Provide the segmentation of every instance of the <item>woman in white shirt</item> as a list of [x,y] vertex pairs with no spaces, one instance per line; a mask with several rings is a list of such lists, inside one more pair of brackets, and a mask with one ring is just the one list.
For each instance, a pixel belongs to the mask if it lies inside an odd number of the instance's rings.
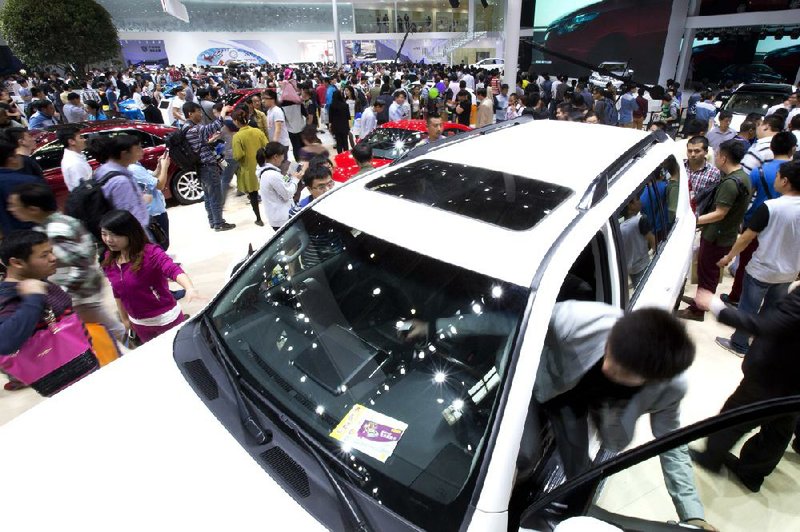
[[183,106],[185,102],[185,91],[181,88],[170,102],[170,116],[172,117],[174,126],[179,127],[183,125],[186,120],[183,113]]
[[280,169],[280,165],[284,161],[288,148],[281,143],[272,141],[258,151],[256,156],[258,164],[257,175],[259,176],[260,194],[269,225],[276,231],[289,220],[289,211],[293,204],[293,199],[299,183],[298,175],[290,176],[284,176]]

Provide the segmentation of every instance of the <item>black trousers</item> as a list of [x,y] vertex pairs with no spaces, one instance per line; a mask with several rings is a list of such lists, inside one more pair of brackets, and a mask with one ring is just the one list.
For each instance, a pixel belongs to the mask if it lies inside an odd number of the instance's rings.
[[[781,460],[794,432],[798,417],[791,415],[773,418],[762,423],[748,423],[711,435],[708,439],[705,455],[712,465],[722,465],[724,457],[741,438],[760,425],[760,430],[746,441],[741,450],[739,457],[739,471],[742,477],[755,482],[760,482],[773,471]],[[721,412],[768,399],[789,395],[791,392],[780,393],[772,386],[745,377],[722,407]]]
[[341,153],[348,150],[349,146],[348,131],[339,132],[338,129],[334,134],[336,145],[337,153]]

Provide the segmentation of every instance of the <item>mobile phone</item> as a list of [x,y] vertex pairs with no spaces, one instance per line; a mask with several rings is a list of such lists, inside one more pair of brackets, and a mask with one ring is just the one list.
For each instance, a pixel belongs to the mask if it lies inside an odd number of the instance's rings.
[[297,162],[293,162],[290,166],[290,172],[294,174],[300,172],[302,168],[301,164]]

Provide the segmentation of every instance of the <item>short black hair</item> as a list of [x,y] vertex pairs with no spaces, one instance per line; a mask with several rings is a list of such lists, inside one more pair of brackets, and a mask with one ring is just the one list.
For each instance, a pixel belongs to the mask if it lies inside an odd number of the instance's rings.
[[786,162],[780,165],[779,170],[780,175],[787,178],[791,186],[794,191],[800,192],[800,163],[791,160],[790,162]]
[[315,180],[324,179],[332,175],[331,170],[326,166],[322,164],[311,164],[306,170],[303,176],[303,182],[306,187],[311,188]]
[[14,156],[16,152],[17,146],[5,140],[0,139],[0,166],[4,166],[7,161],[10,157]]
[[695,346],[680,320],[665,310],[657,308],[642,308],[625,315],[617,321],[611,329],[607,341],[608,351],[615,362],[626,369],[647,380],[661,380],[672,379],[686,370],[693,363],[695,355]]
[[690,137],[703,134],[707,131],[708,127],[708,123],[705,121],[697,119],[692,119],[687,121],[684,125],[684,129],[683,133],[684,137]]
[[687,144],[702,144],[704,151],[708,151],[709,145],[709,141],[705,136],[699,135],[695,135],[688,139]]
[[745,120],[741,125],[739,129],[739,133],[748,132],[754,132],[756,128],[756,124],[754,122],[747,120]]
[[51,213],[56,211],[58,207],[55,196],[51,188],[46,183],[23,183],[15,187],[11,190],[11,194],[19,197],[20,203],[27,207],[37,207],[45,212]]
[[725,110],[721,110],[718,115],[718,120],[721,121],[727,119],[732,119],[734,114],[730,111]]
[[356,161],[360,164],[367,163],[371,161],[373,156],[373,152],[372,148],[367,142],[361,142],[356,144],[352,150],[351,149],[351,154]]
[[200,105],[194,102],[185,102],[182,107],[182,111],[185,117],[188,117],[192,113],[197,110],[202,108]]
[[48,241],[47,235],[43,232],[25,229],[27,230],[21,230],[13,231],[4,237],[0,244],[0,262],[7,267],[12,257],[25,262],[29,259],[33,251],[33,247]]
[[768,126],[771,131],[779,132],[783,130],[785,122],[785,117],[777,116],[774,114],[764,118],[762,123]]
[[721,143],[718,149],[719,153],[723,153],[735,164],[739,164],[744,157],[747,151],[744,145],[741,141],[735,139],[731,139],[722,143]]
[[20,141],[22,140],[25,134],[29,132],[29,130],[23,127],[10,127],[5,129],[0,133],[2,139],[18,147]]
[[790,154],[792,149],[797,146],[797,139],[795,135],[790,132],[783,131],[775,134],[772,138],[770,144],[770,149],[774,155],[783,155],[785,156]]
[[487,94],[486,88],[485,87],[481,87],[476,90],[476,93],[477,95],[485,97]]
[[75,99],[80,100],[80,95],[74,92],[71,92],[67,94],[67,100],[70,101],[77,100]]
[[62,128],[58,130],[57,137],[58,141],[66,148],[68,147],[68,141],[74,139],[76,135],[80,134],[80,128],[76,126],[68,126]]

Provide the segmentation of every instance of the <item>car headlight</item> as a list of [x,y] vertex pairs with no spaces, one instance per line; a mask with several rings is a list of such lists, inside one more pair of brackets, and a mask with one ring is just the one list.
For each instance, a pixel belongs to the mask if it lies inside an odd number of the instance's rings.
[[553,23],[552,29],[559,35],[573,32],[582,25],[587,23],[593,20],[599,16],[599,12],[587,12],[576,15],[562,18]]

